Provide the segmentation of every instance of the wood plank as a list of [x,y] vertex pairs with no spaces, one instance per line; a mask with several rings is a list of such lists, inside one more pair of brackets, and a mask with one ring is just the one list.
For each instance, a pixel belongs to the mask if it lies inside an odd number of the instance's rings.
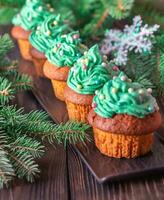
[[79,158],[78,154],[73,150],[75,149],[71,148],[70,147],[68,155],[69,177],[71,195],[71,199],[76,200],[76,199],[81,200],[102,200],[106,199],[117,200],[158,200],[163,200],[164,198],[164,177],[156,176],[158,177],[153,177],[145,179],[141,179],[139,176],[136,180],[117,182],[113,183],[99,184]]

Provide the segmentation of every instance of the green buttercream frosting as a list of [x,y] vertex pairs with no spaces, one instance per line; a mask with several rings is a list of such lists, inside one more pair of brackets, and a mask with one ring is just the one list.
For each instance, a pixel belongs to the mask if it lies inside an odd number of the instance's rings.
[[49,15],[41,25],[37,27],[37,30],[32,32],[29,38],[31,45],[41,52],[45,52],[53,45],[55,40],[57,36],[61,34],[66,30],[68,29],[68,26],[65,24],[63,22],[60,16],[61,15]]
[[114,79],[109,81],[98,91],[97,91],[95,96],[93,100],[93,106],[95,111],[98,115],[103,117],[106,118],[112,118],[114,115],[119,114],[126,114],[135,116],[139,118],[144,118],[145,116],[158,110],[158,106],[155,99],[151,94],[151,89],[146,89],[140,84],[135,82],[131,82],[131,81],[122,71],[119,75],[119,76],[112,78]]
[[74,67],[72,67],[69,74],[67,83],[69,87],[78,93],[83,94],[94,94],[96,89],[97,90],[103,86],[109,79],[109,74],[107,68],[106,68],[108,64],[106,58],[104,58],[101,54],[99,50],[98,45],[96,45],[91,48],[90,48],[88,52],[85,52],[83,56],[75,63]]
[[68,34],[59,36],[55,41],[55,45],[53,45],[53,47],[47,51],[46,56],[50,63],[51,63],[59,67],[67,66],[72,67],[77,60],[82,56],[82,49],[80,45],[81,40],[79,37],[79,32],[75,31]]
[[40,0],[27,0],[25,4],[22,8],[20,12],[13,18],[12,23],[17,26],[20,26],[26,30],[35,30],[36,27],[44,21],[44,19],[51,14],[52,8],[49,6],[45,4]]

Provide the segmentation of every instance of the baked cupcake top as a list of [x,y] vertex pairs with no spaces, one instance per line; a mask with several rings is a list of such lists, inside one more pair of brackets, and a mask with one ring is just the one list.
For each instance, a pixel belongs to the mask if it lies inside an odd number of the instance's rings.
[[77,61],[71,69],[68,78],[67,83],[70,88],[76,92],[80,94],[94,94],[96,90],[102,87],[109,79],[109,74],[107,68],[106,68],[108,64],[106,57],[102,56],[99,50],[98,45],[95,45],[86,52],[84,52],[84,56],[83,56],[79,59]]
[[42,23],[47,16],[50,15],[53,10],[49,4],[45,4],[40,0],[26,0],[26,1],[25,5],[24,5],[19,13],[13,18],[12,23],[17,26],[20,26],[26,30],[35,30],[38,24]]
[[51,14],[53,15],[48,16],[41,25],[37,27],[37,30],[32,32],[29,38],[30,42],[32,45],[34,47],[39,51],[44,53],[47,50],[54,44],[54,41],[58,35],[64,33],[62,32],[69,28],[68,27],[66,24],[63,23],[63,22],[60,15],[55,15]]
[[79,32],[77,31],[75,31],[68,34],[62,35],[57,37],[56,41],[55,39],[55,44],[53,45],[51,49],[50,49],[46,52],[46,56],[49,62],[53,64],[58,67],[63,67],[65,66],[72,67],[79,57],[80,58],[82,55],[82,48],[80,47],[81,41],[81,40],[79,37]]
[[125,114],[134,116],[138,118],[143,118],[147,115],[153,113],[159,109],[157,103],[155,99],[151,94],[152,90],[150,88],[148,89],[142,88],[144,87],[140,84],[135,82],[131,82],[131,81],[122,71],[117,77],[113,77],[113,80],[108,81],[103,87],[103,88],[98,91],[96,91],[96,94],[93,100],[93,104],[92,105],[94,109],[95,113],[104,118],[112,118],[114,115],[119,114]]

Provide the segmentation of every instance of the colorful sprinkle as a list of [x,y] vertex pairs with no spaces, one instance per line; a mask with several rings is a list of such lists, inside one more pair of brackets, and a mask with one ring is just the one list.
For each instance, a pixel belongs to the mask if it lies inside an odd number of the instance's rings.
[[61,46],[60,42],[59,44],[58,42],[57,47],[60,48]]
[[42,6],[39,6],[38,10],[39,8],[39,11],[41,11],[43,10]]
[[46,35],[50,36],[51,35],[51,31],[49,29],[46,33]]
[[155,109],[149,106],[148,109],[150,112],[153,112],[154,110]]
[[84,60],[83,58],[83,63],[87,65],[89,60],[86,58]]
[[115,66],[113,67],[112,68],[113,71],[118,71],[120,69],[116,66]]
[[39,26],[37,26],[37,30],[40,30],[41,27]]
[[47,7],[50,8],[51,8],[51,5],[50,4],[46,4]]
[[92,108],[96,108],[97,106],[97,105],[94,101],[92,104]]
[[49,11],[52,12],[54,11],[54,8],[50,8]]
[[28,21],[31,21],[33,19],[30,17],[29,16]]
[[148,88],[147,91],[149,94],[152,94],[152,89],[150,88]]
[[82,68],[85,70],[87,70],[87,66],[85,65],[84,64]]
[[55,26],[59,23],[55,20],[53,23],[54,26],[55,24]]
[[104,100],[105,99],[105,95],[101,94],[99,96],[100,100]]
[[77,89],[80,89],[78,90],[82,89],[82,85],[78,84],[77,85]]
[[60,51],[60,55],[63,56],[63,51]]
[[134,89],[133,88],[129,88],[128,91],[130,93],[134,92]]
[[144,90],[143,89],[139,89],[138,93],[142,95],[143,93],[144,95]]
[[99,92],[99,90],[96,90],[95,93],[97,96]]
[[79,36],[80,35],[76,34],[74,35],[73,36],[74,41],[75,40],[79,38]]
[[105,55],[103,55],[103,59],[106,61],[107,60],[107,56]]
[[112,88],[112,93],[116,94],[117,93],[117,89],[116,88]]
[[120,79],[123,81],[126,81],[127,77],[126,79],[126,76],[122,76]]
[[104,61],[102,64],[103,67],[106,67],[107,65]]
[[115,80],[117,77],[118,76],[113,76],[113,80]]

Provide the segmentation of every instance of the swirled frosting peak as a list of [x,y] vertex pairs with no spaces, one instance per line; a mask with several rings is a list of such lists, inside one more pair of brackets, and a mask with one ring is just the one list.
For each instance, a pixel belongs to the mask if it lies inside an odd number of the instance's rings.
[[19,13],[13,18],[12,23],[17,26],[20,26],[26,30],[35,30],[36,27],[43,22],[46,17],[52,13],[53,9],[49,4],[46,4],[44,3],[40,0],[26,0],[26,1],[25,5],[24,5]]
[[83,56],[79,59],[77,61],[71,69],[69,74],[67,83],[69,87],[78,93],[83,94],[94,94],[96,90],[100,89],[109,79],[109,74],[107,68],[106,68],[108,64],[106,59],[107,58],[102,56],[99,50],[98,45],[95,45],[86,52],[84,52],[84,56]]
[[77,31],[75,31],[68,34],[62,35],[56,38],[55,43],[52,47],[52,48],[47,51],[46,56],[49,61],[50,62],[55,65],[59,67],[67,66],[72,67],[79,57],[80,58],[82,55],[82,49],[80,45],[81,40],[79,37],[79,32]]
[[41,52],[45,52],[48,49],[53,45],[55,40],[57,36],[61,34],[66,30],[68,29],[68,26],[62,22],[64,21],[62,20],[60,15],[54,15],[52,14],[48,16],[41,25],[37,27],[37,30],[32,32],[29,38],[30,41],[33,47],[34,47]]
[[159,109],[155,99],[151,94],[152,90],[150,88],[148,89],[142,88],[144,87],[140,84],[135,82],[131,82],[131,81],[122,71],[118,76],[113,78],[113,80],[108,81],[103,87],[103,88],[96,92],[96,94],[93,100],[93,106],[96,113],[100,116],[101,116],[105,118],[110,118],[117,114],[126,114],[135,116],[139,118],[143,118],[147,115],[152,113]]

